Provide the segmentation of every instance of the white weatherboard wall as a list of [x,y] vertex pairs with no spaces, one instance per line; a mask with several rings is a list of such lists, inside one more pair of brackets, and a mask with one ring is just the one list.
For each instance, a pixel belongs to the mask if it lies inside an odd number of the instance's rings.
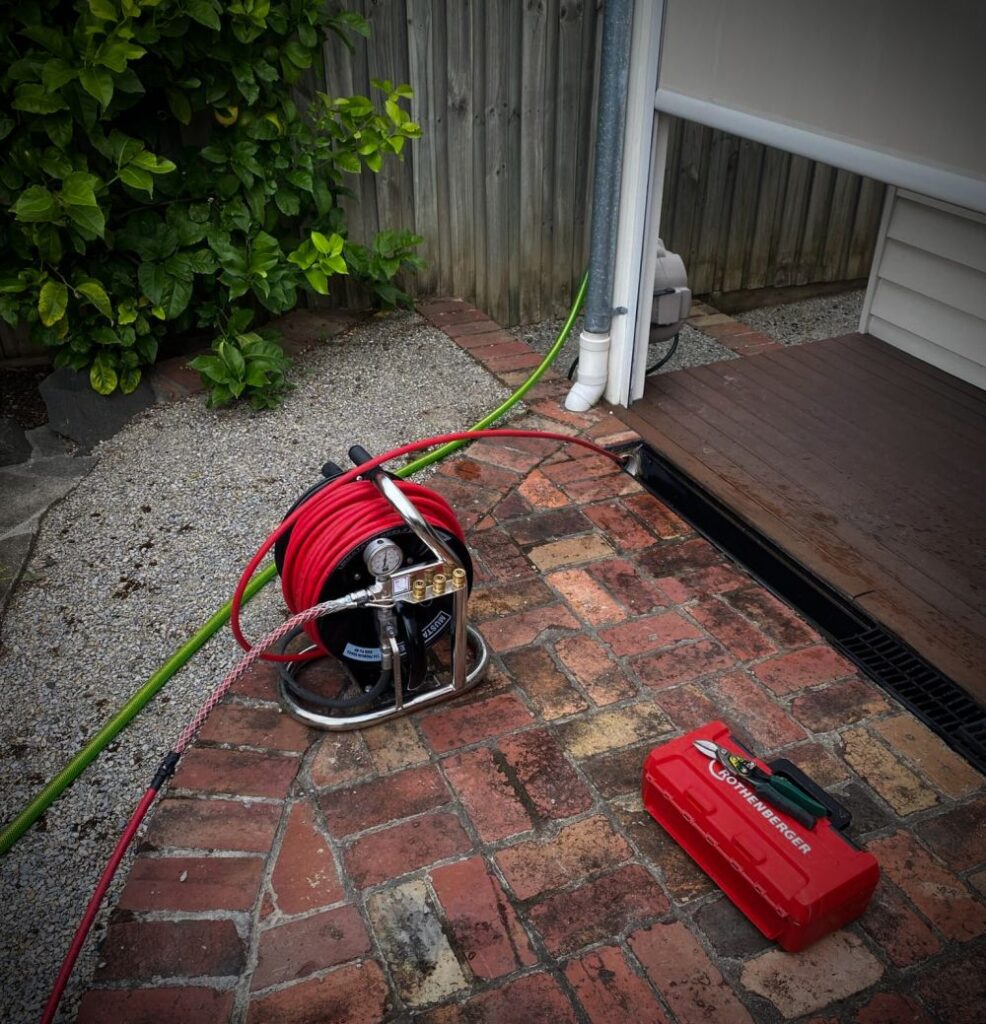
[[900,190],[890,190],[859,328],[976,386],[986,389],[986,216]]

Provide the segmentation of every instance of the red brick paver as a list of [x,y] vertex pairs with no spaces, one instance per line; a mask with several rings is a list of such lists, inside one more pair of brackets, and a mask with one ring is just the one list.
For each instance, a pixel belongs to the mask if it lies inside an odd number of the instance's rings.
[[[262,665],[243,679],[210,720],[154,814],[103,942],[93,986],[82,1002],[79,1021],[378,1024],[519,1024],[648,1021],[671,1024],[797,1020],[803,1024],[979,1022],[986,993],[986,789],[983,778],[826,644],[816,631],[631,479],[587,452],[520,439],[477,445],[442,467],[429,483],[449,499],[465,528],[478,579],[469,609],[493,652],[487,680],[471,695],[418,715],[347,735],[310,733],[277,710],[275,674]],[[856,837],[880,859],[884,876],[863,919],[794,957],[758,934],[641,807],[640,768],[650,748],[713,718],[722,718],[756,753],[788,757],[854,808]],[[467,302],[444,299],[422,303],[421,312],[479,361],[513,383],[535,356]],[[559,407],[566,383],[550,375],[533,390],[523,425],[622,441],[632,439],[616,416],[599,409],[581,417]],[[696,325],[742,354],[763,350],[770,340],[697,306]]]

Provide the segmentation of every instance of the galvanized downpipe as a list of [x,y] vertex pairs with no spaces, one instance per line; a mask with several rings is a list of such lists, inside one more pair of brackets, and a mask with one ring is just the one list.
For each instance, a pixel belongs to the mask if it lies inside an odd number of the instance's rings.
[[605,0],[594,169],[587,296],[584,328],[581,334],[577,380],[565,400],[565,408],[574,411],[587,411],[601,398],[607,381],[611,322],[613,314],[612,296],[623,161],[623,146],[634,0]]

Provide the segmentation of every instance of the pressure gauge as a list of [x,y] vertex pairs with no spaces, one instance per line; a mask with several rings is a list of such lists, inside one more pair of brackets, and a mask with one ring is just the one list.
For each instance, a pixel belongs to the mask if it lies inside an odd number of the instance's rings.
[[363,558],[369,572],[375,577],[386,577],[391,575],[399,568],[403,561],[403,551],[395,542],[386,538],[376,538],[369,543],[364,551]]

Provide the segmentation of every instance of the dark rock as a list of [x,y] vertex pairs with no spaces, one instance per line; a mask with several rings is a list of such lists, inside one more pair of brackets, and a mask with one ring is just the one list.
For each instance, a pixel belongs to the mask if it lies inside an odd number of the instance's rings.
[[25,436],[24,431],[15,420],[9,417],[3,416],[0,420],[0,466],[14,465],[25,461],[30,457],[31,447]]
[[41,383],[40,390],[48,411],[50,427],[59,433],[75,441],[83,452],[89,452],[97,442],[115,435],[133,416],[154,404],[154,393],[145,379],[132,394],[126,395],[116,392],[109,396],[101,396],[91,388],[87,374],[62,368],[55,371]]

